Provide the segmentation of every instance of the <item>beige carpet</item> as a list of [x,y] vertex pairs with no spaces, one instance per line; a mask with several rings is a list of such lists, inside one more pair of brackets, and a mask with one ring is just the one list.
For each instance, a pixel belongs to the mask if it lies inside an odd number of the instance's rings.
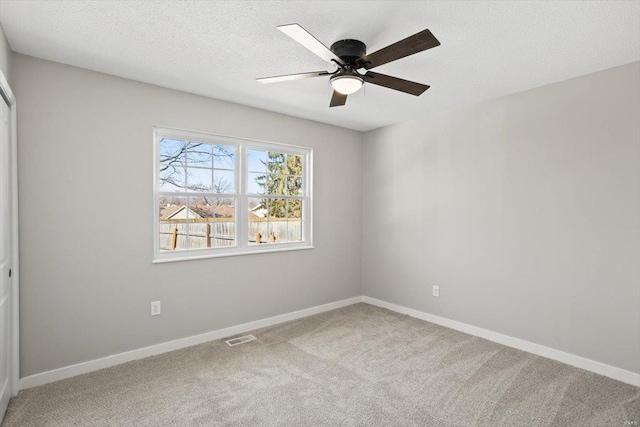
[[528,426],[620,426],[640,424],[640,393],[638,388],[559,363],[366,304],[352,306],[253,332],[259,340],[233,347],[217,341],[126,364],[20,392],[10,403],[3,426],[220,426]]

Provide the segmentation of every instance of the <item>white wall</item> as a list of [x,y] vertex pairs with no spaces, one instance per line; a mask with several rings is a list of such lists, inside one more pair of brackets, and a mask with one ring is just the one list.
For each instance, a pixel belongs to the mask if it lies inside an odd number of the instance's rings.
[[[13,88],[19,101],[19,169],[21,277],[21,377],[96,358],[338,300],[361,295],[361,251],[362,133],[174,91],[16,54],[13,63]],[[153,264],[152,128],[157,125],[306,146],[314,148],[314,249],[299,251],[159,264]],[[162,300],[162,316],[150,317],[150,301]]]
[[13,53],[10,47],[6,38],[3,30],[0,25],[0,69],[10,83],[10,75],[11,61]]
[[[632,371],[640,372],[640,142],[640,63],[631,64],[486,102],[474,106],[368,132],[363,147],[363,291],[366,295],[516,337]],[[440,285],[441,298],[431,297],[431,285]]]

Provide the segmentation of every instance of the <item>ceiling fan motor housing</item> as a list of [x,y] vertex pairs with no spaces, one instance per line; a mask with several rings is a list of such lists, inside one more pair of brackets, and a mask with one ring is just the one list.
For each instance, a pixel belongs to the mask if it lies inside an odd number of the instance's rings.
[[352,65],[355,61],[362,57],[366,55],[366,45],[362,42],[358,40],[348,39],[344,39],[336,42],[331,45],[330,50],[337,56],[344,60],[348,64]]

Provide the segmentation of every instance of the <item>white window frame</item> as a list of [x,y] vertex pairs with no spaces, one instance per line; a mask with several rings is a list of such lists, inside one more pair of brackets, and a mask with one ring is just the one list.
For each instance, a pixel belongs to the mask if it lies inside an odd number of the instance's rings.
[[[153,263],[159,263],[242,255],[308,249],[313,249],[312,236],[313,225],[312,220],[312,164],[313,150],[306,147],[234,137],[194,131],[161,127],[153,127],[153,216],[154,250]],[[235,164],[235,193],[221,195],[235,198],[236,245],[232,247],[224,247],[167,251],[161,251],[159,247],[159,199],[160,195],[159,184],[160,159],[159,152],[159,143],[162,138],[167,138],[233,146],[236,147]],[[303,167],[302,183],[303,197],[290,197],[302,200],[302,241],[298,242],[269,243],[257,245],[250,245],[248,239],[249,213],[248,204],[249,198],[261,197],[247,194],[248,186],[247,153],[249,149],[256,149],[298,155],[302,157]],[[289,198],[285,195],[273,195],[277,198]]]

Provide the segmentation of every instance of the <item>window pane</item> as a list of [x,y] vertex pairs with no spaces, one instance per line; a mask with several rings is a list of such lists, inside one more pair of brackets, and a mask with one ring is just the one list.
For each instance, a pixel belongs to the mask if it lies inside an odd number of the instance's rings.
[[278,195],[282,195],[286,194],[287,176],[286,156],[284,153],[272,152],[268,152],[267,172],[268,173],[262,183],[264,190],[267,194]]
[[[267,152],[255,150],[249,150],[248,161],[249,165],[248,182],[248,192],[252,194],[291,195],[302,195],[302,156],[272,151]],[[258,172],[266,169],[266,173]]]
[[269,172],[274,173],[286,173],[286,158],[286,154],[278,152],[267,152],[267,168]]
[[303,200],[299,199],[289,199],[287,208],[288,210],[287,216],[288,220],[287,227],[287,241],[292,242],[297,242],[302,241],[302,224],[303,226],[302,218]]
[[291,175],[302,175],[302,156],[289,154],[286,159],[287,169],[287,173]]
[[235,240],[236,231],[235,228],[236,225],[235,222],[229,221],[223,221],[219,222],[212,223],[213,230],[212,232],[211,247],[230,247],[236,245]]
[[286,190],[287,178],[285,175],[268,174],[260,173],[250,173],[248,179],[248,192],[251,194],[261,194],[284,195]]
[[248,198],[249,217],[251,221],[252,218],[267,218],[267,212],[266,207],[267,203],[266,199],[256,198]]
[[159,221],[170,221],[176,219],[187,219],[186,211],[187,199],[186,197],[171,196],[159,197]]
[[287,176],[282,174],[268,174],[266,178],[268,194],[279,195],[284,195],[286,192],[286,183]]
[[255,245],[259,240],[261,244],[270,243],[277,243],[298,242],[302,241],[302,205],[303,201],[301,199],[259,198],[249,198],[249,244]]
[[265,194],[267,186],[267,177],[265,173],[248,173],[247,190],[248,194]]
[[235,220],[235,198],[216,198],[215,211],[215,221],[212,225],[211,243],[211,247],[222,247],[235,246],[236,227]]
[[194,166],[205,167],[212,168],[213,149],[211,144],[198,142],[188,142],[186,148],[187,146],[187,153],[186,158],[188,166]]
[[260,244],[260,242],[265,243],[267,242],[268,232],[268,222],[266,204],[267,206],[267,200],[258,198],[248,198],[248,205],[249,210],[248,215],[248,241],[250,245]]
[[180,140],[171,139],[165,138],[161,138],[159,145],[159,149],[160,165],[180,164],[181,165],[185,163],[185,142]]
[[162,222],[159,225],[159,249],[162,251],[174,251],[187,249],[187,224],[183,222],[182,223]]
[[197,192],[212,192],[212,169],[187,168],[187,187],[188,191]]
[[269,233],[268,240],[271,243],[279,243],[298,242],[302,240],[302,221],[301,217],[302,209],[302,200],[296,199],[269,199],[268,202]]
[[249,149],[247,155],[247,166],[248,172],[265,172],[266,170],[267,155],[266,151]]
[[[229,197],[224,196],[224,197],[214,197],[215,203],[215,218],[235,218],[235,209],[236,201],[235,197]],[[224,206],[232,206],[234,207],[233,211],[228,208],[224,208]]]
[[285,241],[283,232],[286,228],[286,220],[284,221],[275,222],[270,220],[268,229],[269,227],[268,243],[281,243]]
[[217,193],[235,193],[235,171],[219,170],[213,170],[214,182],[214,186],[213,191]]
[[270,220],[280,220],[285,219],[286,221],[287,215],[287,199],[268,199],[267,203],[268,215]]
[[235,198],[221,198],[219,197],[214,199],[215,200],[214,213],[216,221],[235,221]]
[[206,248],[207,242],[206,238],[208,231],[210,234],[211,222],[195,219],[189,221],[189,225],[188,230],[189,233],[188,238],[188,249],[202,249]]
[[159,181],[159,191],[176,192],[181,192],[185,191],[186,181],[186,175],[185,168],[181,166],[177,166],[172,164],[173,165],[160,166]]
[[159,197],[159,249],[162,251],[168,251],[185,249],[188,247],[187,232],[187,199],[184,197]]
[[287,236],[288,242],[297,242],[302,241],[302,219],[289,219],[287,223]]
[[268,243],[279,243],[286,242],[287,238],[286,230],[287,226],[287,199],[268,199],[267,203],[268,211]]
[[209,222],[213,221],[214,217],[214,208],[212,204],[215,203],[213,198],[209,197],[189,197],[189,203],[188,218],[190,222]]
[[219,145],[213,145],[213,160],[214,168],[225,169],[235,169],[235,149],[233,146]]
[[302,200],[298,199],[289,199],[288,202],[288,211],[287,216],[289,220],[294,219],[298,219],[302,218]]
[[301,176],[289,176],[286,178],[287,182],[286,186],[288,195],[302,195],[302,180]]
[[189,226],[188,247],[191,249],[202,249],[214,247],[231,246],[235,246],[235,199],[228,198],[197,197],[199,198],[189,198],[188,222]]

